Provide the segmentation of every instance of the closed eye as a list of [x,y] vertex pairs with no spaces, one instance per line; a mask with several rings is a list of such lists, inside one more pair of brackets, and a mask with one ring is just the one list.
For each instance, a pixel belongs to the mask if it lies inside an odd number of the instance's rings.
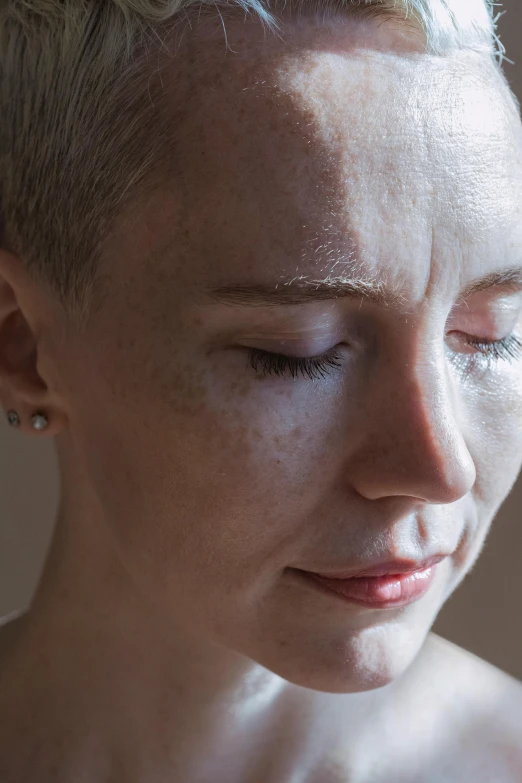
[[342,365],[340,361],[341,358],[337,346],[327,352],[315,357],[295,357],[277,353],[273,353],[254,348],[249,351],[249,362],[247,367],[252,367],[255,371],[264,375],[273,375],[285,377],[288,372],[294,380],[300,375],[311,380],[323,379],[334,370],[339,369]]
[[[249,361],[246,369],[253,368],[255,372],[264,376],[271,375],[281,377],[291,376],[294,380],[300,376],[312,380],[323,379],[342,367],[341,356],[337,345],[317,357],[298,357],[265,351],[255,348],[249,350]],[[522,338],[513,333],[501,340],[489,341],[467,335],[465,339],[466,344],[473,348],[483,357],[487,359],[489,363],[503,361],[513,362],[522,358]]]

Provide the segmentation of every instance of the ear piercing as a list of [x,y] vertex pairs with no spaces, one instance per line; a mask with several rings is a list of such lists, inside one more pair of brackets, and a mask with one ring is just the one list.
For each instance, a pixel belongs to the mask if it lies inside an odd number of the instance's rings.
[[[46,428],[49,423],[48,417],[46,413],[38,411],[31,416],[32,426],[35,430],[42,430]],[[21,422],[19,414],[14,410],[9,410],[6,415],[9,425],[15,427],[19,427]]]

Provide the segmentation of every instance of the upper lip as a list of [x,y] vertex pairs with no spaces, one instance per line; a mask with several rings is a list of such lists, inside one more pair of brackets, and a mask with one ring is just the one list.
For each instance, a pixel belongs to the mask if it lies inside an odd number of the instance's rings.
[[404,559],[389,561],[366,568],[344,572],[328,573],[307,572],[314,575],[330,579],[346,579],[364,577],[375,577],[389,575],[412,573],[424,570],[444,560],[449,555],[443,554],[439,554],[422,561],[415,561]]

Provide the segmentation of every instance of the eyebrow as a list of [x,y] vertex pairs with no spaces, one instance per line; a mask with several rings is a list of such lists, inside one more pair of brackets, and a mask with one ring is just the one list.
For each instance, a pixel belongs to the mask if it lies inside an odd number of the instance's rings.
[[[396,291],[387,291],[382,283],[361,279],[340,279],[321,281],[306,281],[301,277],[290,281],[273,286],[262,284],[232,284],[205,290],[205,294],[215,302],[241,307],[254,306],[268,306],[301,305],[315,301],[333,300],[341,298],[362,300],[385,307],[404,302],[404,295]],[[459,301],[465,300],[476,293],[496,287],[501,287],[513,292],[522,291],[522,267],[513,267],[491,273],[466,285],[459,295]]]
[[502,287],[510,291],[514,292],[522,290],[522,267],[514,267],[491,273],[467,285],[459,296],[460,300],[469,298],[473,294],[496,287]]

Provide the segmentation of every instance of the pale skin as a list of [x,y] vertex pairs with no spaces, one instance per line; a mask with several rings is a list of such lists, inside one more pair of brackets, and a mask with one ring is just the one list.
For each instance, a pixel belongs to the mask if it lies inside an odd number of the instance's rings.
[[[461,300],[462,289],[480,278],[522,264],[522,135],[517,110],[488,57],[470,52],[435,58],[417,52],[418,41],[399,29],[374,23],[288,26],[283,40],[265,39],[258,23],[229,21],[226,35],[234,55],[200,35],[207,60],[198,65],[188,92],[194,96],[182,145],[183,176],[118,220],[105,248],[102,272],[108,276],[107,300],[82,335],[69,327],[52,297],[28,278],[20,258],[0,252],[0,386],[2,406],[20,411],[26,431],[32,410],[46,409],[59,454],[63,488],[57,533],[32,609],[0,635],[0,778],[10,782],[54,782],[335,783],[517,781],[522,773],[522,684],[430,632],[435,616],[478,558],[493,519],[522,467],[522,354],[486,361],[469,340],[493,341],[522,333],[522,287],[492,286]],[[421,558],[446,553],[427,595],[401,609],[373,610],[345,602],[293,581],[291,568],[334,572],[397,557]],[[389,305],[341,296],[296,305],[222,302],[207,290],[242,284],[289,292],[299,281],[309,292],[318,282],[345,284],[356,277],[376,282],[389,296]],[[311,358],[338,346],[339,364],[321,378],[267,374],[249,364],[249,348]]]

